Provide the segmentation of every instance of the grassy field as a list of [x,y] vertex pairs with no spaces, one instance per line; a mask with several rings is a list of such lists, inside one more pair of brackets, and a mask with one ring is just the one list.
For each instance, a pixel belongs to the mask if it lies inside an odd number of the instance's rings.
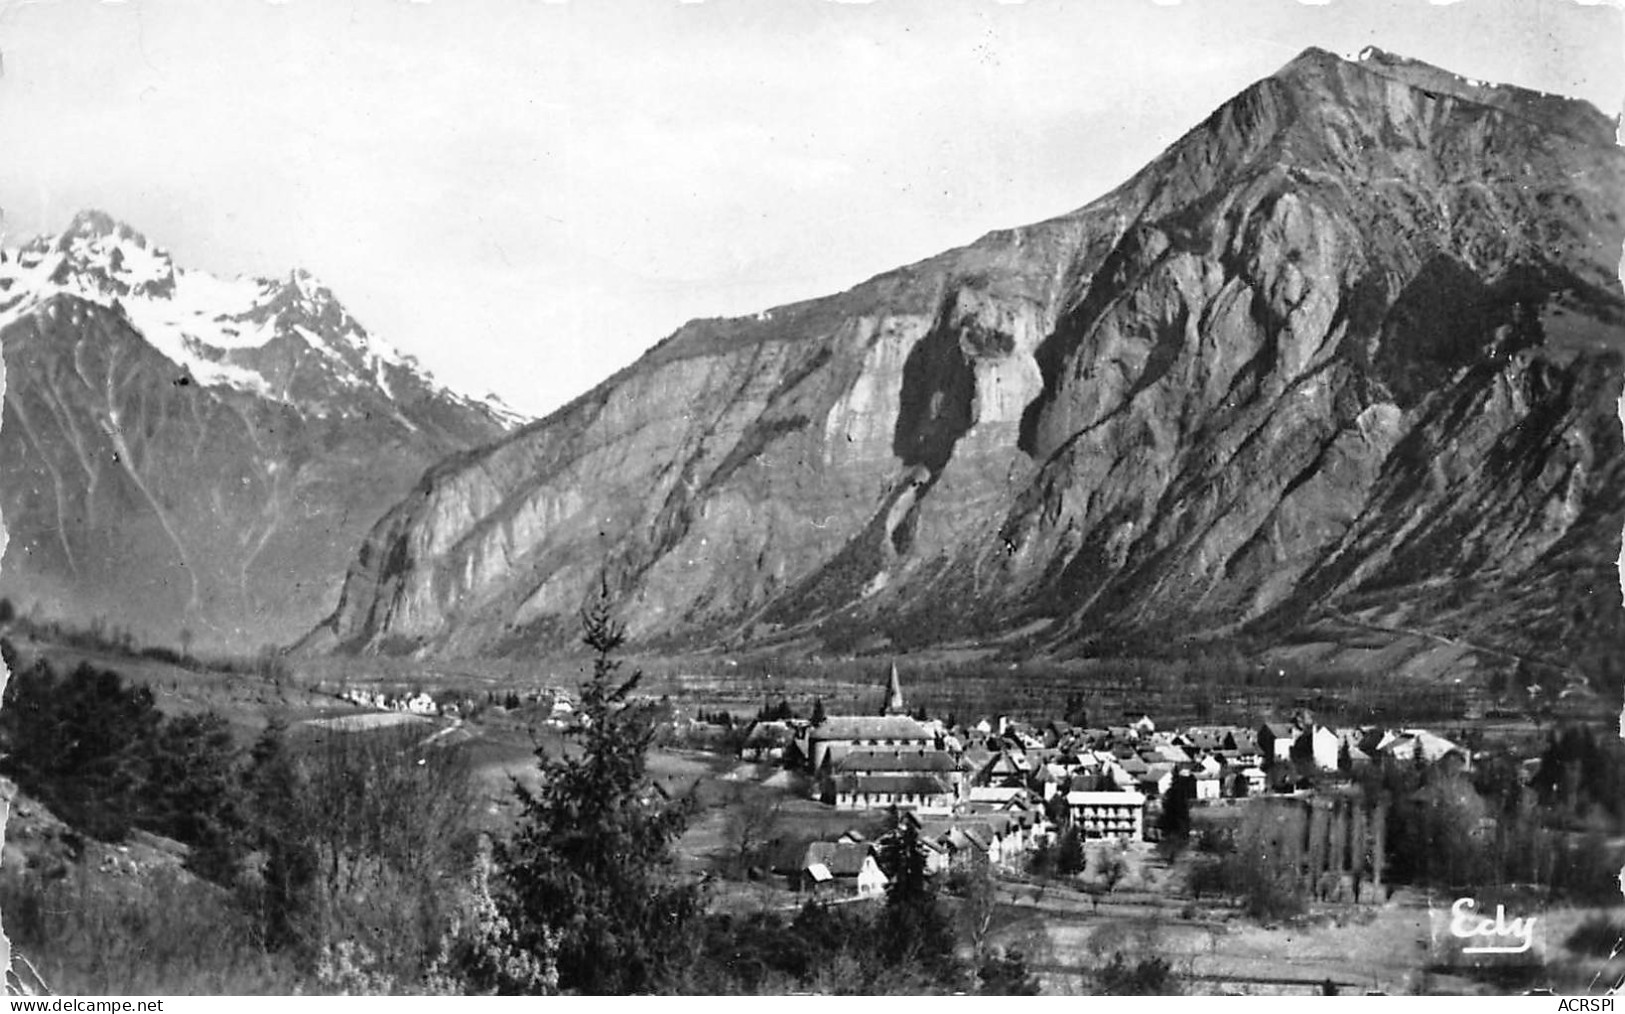
[[358,713],[360,708],[295,679],[273,681],[262,677],[207,668],[190,668],[136,655],[71,647],[19,638],[13,642],[25,665],[41,657],[63,673],[82,663],[118,672],[129,683],[143,685],[153,692],[157,706],[167,714],[178,715],[213,711],[228,719],[239,742],[249,742],[263,730],[272,716],[279,716],[289,724]]

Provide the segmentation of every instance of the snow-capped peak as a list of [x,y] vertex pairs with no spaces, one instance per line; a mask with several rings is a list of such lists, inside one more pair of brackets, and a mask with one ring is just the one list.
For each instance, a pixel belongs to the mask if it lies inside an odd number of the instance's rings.
[[[66,294],[119,312],[154,347],[204,387],[226,386],[319,411],[344,411],[355,395],[367,390],[392,400],[407,394],[444,392],[416,362],[367,332],[340,304],[329,289],[307,271],[295,268],[283,279],[248,277],[225,279],[204,272],[175,268],[168,253],[134,229],[101,211],[82,211],[58,237],[38,237],[13,250],[0,250],[0,327],[37,310],[54,297]],[[503,422],[522,419],[510,409],[487,406]]]
[[60,286],[73,277],[80,288],[91,289],[112,297],[165,297],[173,291],[175,272],[167,251],[151,245],[141,233],[99,211],[84,211],[77,214],[66,230],[53,240],[41,238],[30,244],[32,252],[52,261],[50,280]]
[[512,408],[498,395],[494,392],[489,392],[477,400],[477,403],[493,416],[500,423],[508,428],[516,428],[532,421],[530,417]]

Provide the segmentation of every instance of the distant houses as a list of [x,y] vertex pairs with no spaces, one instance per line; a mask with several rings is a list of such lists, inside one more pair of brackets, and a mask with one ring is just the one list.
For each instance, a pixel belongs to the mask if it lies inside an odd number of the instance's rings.
[[740,750],[742,759],[758,762],[778,762],[783,760],[787,751],[794,747],[797,732],[787,720],[758,720],[750,726]]
[[[878,714],[825,715],[818,722],[759,720],[745,737],[740,753],[746,760],[777,761],[803,769],[813,796],[838,811],[871,812],[895,808],[918,826],[932,871],[950,870],[969,863],[1015,866],[1070,825],[1086,840],[1118,841],[1156,840],[1163,801],[1177,790],[1194,805],[1219,806],[1228,800],[1270,795],[1272,776],[1278,791],[1300,791],[1313,777],[1347,778],[1353,769],[1387,758],[1405,762],[1471,761],[1455,743],[1424,729],[1336,729],[1300,711],[1291,722],[1264,721],[1254,726],[1210,725],[1160,730],[1151,716],[1126,713],[1124,725],[1083,726],[1060,720],[1032,723],[1000,715],[954,726],[905,714],[903,682],[895,664],[888,668]],[[815,842],[781,864],[779,870],[800,889],[866,896],[884,890],[883,871],[869,865],[876,847],[853,832],[837,842]]]
[[351,688],[339,693],[340,698],[354,704],[378,710],[403,712],[423,716],[439,716],[442,712],[442,706],[426,692],[396,694],[385,691]]
[[1466,749],[1447,739],[1424,729],[1413,728],[1386,732],[1379,738],[1375,749],[1378,756],[1386,756],[1403,763],[1416,763],[1420,754],[1420,762],[1432,764],[1451,760],[1467,768],[1471,768],[1471,755]]

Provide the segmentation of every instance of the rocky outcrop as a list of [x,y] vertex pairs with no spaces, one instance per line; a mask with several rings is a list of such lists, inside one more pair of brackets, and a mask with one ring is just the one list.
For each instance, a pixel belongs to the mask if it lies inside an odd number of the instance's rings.
[[582,602],[606,582],[638,637],[706,643],[1008,643],[1059,650],[1246,630],[1276,638],[1331,616],[1441,630],[1561,652],[1620,599],[1612,572],[1625,508],[1618,421],[1625,310],[1617,279],[1625,163],[1608,121],[1585,103],[1474,82],[1372,50],[1353,62],[1314,49],[1235,97],[1120,188],[1069,216],[1000,233],[829,297],[738,320],[694,321],[566,409],[485,451],[439,466],[371,532],[314,647],[451,653],[520,650],[567,640]]

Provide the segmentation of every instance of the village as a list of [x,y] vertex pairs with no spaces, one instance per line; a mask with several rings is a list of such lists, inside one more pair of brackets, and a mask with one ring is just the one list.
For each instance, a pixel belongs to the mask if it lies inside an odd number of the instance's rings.
[[[1263,722],[1256,727],[1209,725],[1163,730],[1145,714],[1123,725],[1083,726],[1059,719],[1040,722],[991,717],[964,726],[910,712],[896,664],[890,667],[880,707],[872,715],[824,715],[820,704],[811,718],[759,718],[748,727],[739,757],[796,771],[810,798],[855,818],[895,809],[916,826],[933,874],[976,867],[1009,874],[1026,871],[1036,854],[1055,847],[1068,829],[1091,848],[1159,841],[1169,823],[1164,808],[1179,807],[1185,829],[1191,813],[1234,811],[1255,798],[1301,811],[1292,833],[1316,840],[1318,857],[1309,873],[1319,879],[1316,897],[1358,901],[1364,885],[1381,886],[1384,860],[1381,811],[1361,805],[1354,775],[1384,761],[1470,772],[1474,760],[1469,749],[1425,728],[1331,728],[1302,713],[1289,723]],[[855,828],[832,839],[782,843],[770,868],[791,891],[864,898],[883,894],[888,880],[878,861],[880,845]]]
[[[713,911],[736,915],[886,903],[904,834],[920,852],[930,881],[956,911],[994,912],[979,933],[1031,957],[1047,991],[1087,989],[1114,953],[1136,962],[1161,956],[1183,980],[1220,990],[1479,990],[1510,974],[1536,984],[1580,973],[1585,957],[1573,949],[1604,899],[1600,871],[1619,869],[1615,788],[1624,769],[1597,722],[1458,714],[1435,724],[1395,707],[1393,723],[1338,721],[1335,703],[1320,715],[1301,691],[1277,694],[1252,709],[1233,707],[1217,723],[1188,708],[1171,720],[1120,690],[1054,688],[1012,713],[953,714],[926,673],[912,686],[905,666],[883,663],[842,681],[810,686],[768,680],[747,689],[705,678],[659,683],[638,695],[655,723],[650,772],[660,796],[693,804],[676,856],[679,871],[706,882]],[[430,741],[484,743],[494,800],[526,772],[534,745],[559,750],[586,719],[581,701],[555,673],[457,689],[426,673],[422,683],[344,685],[328,691],[387,720],[441,725]],[[1487,969],[1434,918],[1466,895],[1538,914],[1542,929],[1528,951]],[[1305,944],[1289,963],[1274,956],[1283,933]],[[1338,973],[1349,946],[1359,953],[1357,976]]]

